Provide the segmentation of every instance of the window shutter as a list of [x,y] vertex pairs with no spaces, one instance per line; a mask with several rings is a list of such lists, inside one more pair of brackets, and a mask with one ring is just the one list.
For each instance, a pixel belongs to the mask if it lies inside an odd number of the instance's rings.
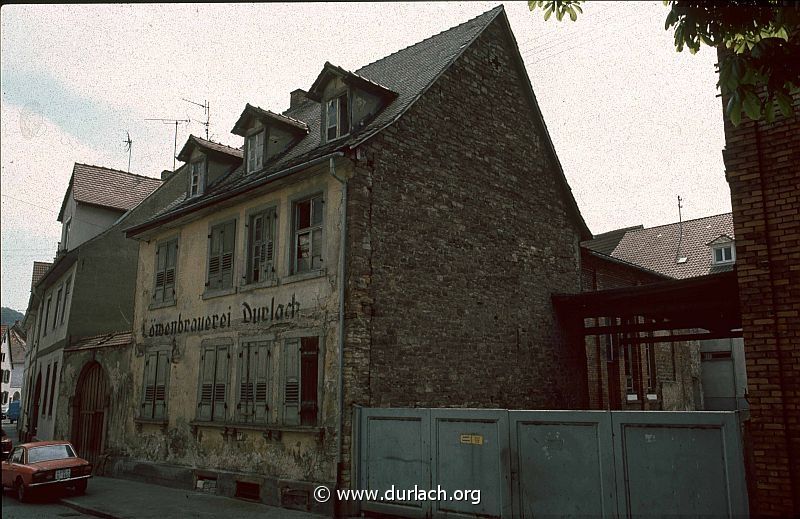
[[213,421],[224,421],[227,415],[227,391],[226,393],[228,378],[228,347],[217,347],[216,352],[216,367],[213,388]]
[[274,246],[276,222],[276,214],[274,210],[271,210],[266,216],[264,235],[264,252],[262,261],[264,276],[266,278],[271,278],[274,270]]
[[301,397],[300,416],[302,425],[315,425],[317,420],[318,402],[318,354],[319,350],[317,337],[303,337],[301,341],[300,370],[301,370]]
[[251,271],[250,275],[253,282],[261,281],[261,273],[263,268],[264,254],[264,216],[260,214],[252,217],[251,242],[251,250],[250,267]]
[[145,418],[151,418],[152,416],[154,395],[155,390],[154,386],[156,362],[153,354],[148,354],[146,358],[143,381],[144,381],[143,396],[141,406],[141,416]]
[[198,420],[210,421],[212,417],[212,404],[214,388],[214,371],[216,356],[215,348],[208,346],[203,348],[201,359],[201,370],[198,403]]
[[162,351],[157,353],[154,357],[157,361],[157,365],[155,370],[154,391],[153,414],[153,418],[158,419],[163,419],[166,415],[166,387],[169,365],[166,352]]
[[165,269],[167,257],[166,248],[162,245],[158,247],[156,254],[157,257],[156,266],[154,297],[155,301],[163,301],[164,297],[165,277]]
[[267,422],[269,408],[268,389],[269,377],[270,343],[266,342],[261,342],[256,345],[251,353],[251,372],[255,387],[254,402],[254,421],[262,423]]
[[231,287],[233,283],[233,265],[235,241],[235,222],[233,221],[224,225],[222,229],[222,233],[221,237],[222,247],[220,275],[220,288],[226,288]]
[[221,287],[222,239],[221,227],[214,227],[209,237],[210,241],[208,269],[208,281],[207,285],[209,289],[216,289]]
[[283,420],[286,425],[300,425],[300,390],[299,355],[300,351],[298,339],[287,339],[284,343],[283,356],[283,364],[284,378]]
[[250,372],[251,368],[249,363],[251,346],[250,344],[244,344],[240,349],[238,356],[238,362],[237,371],[239,386],[238,402],[236,411],[239,419],[243,422],[249,422],[252,414],[252,396],[253,390]]

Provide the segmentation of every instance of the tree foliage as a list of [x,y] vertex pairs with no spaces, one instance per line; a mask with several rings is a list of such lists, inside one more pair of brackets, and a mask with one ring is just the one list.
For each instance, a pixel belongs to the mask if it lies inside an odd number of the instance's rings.
[[[792,96],[800,91],[800,1],[773,1],[738,0],[722,2],[668,0],[663,3],[670,8],[665,21],[665,30],[674,29],[674,40],[677,51],[688,50],[694,54],[704,45],[719,49],[719,80],[717,85],[727,102],[725,113],[734,125],[740,124],[742,112],[752,120],[764,118],[770,123],[775,118],[777,108],[785,116],[792,114]],[[567,14],[573,22],[581,11],[580,0],[528,1],[530,10],[543,9],[545,21],[554,13],[559,21]]]

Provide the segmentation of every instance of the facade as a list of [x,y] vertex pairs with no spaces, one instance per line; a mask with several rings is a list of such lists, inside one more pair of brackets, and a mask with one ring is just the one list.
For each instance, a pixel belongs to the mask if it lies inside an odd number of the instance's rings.
[[[131,342],[123,343],[116,339],[130,332],[133,315],[137,249],[120,231],[124,223],[137,221],[163,208],[175,195],[170,186],[183,182],[179,175],[159,189],[162,181],[101,167],[76,164],[62,209],[63,238],[54,263],[34,282],[26,318],[29,348],[25,378],[27,387],[22,434],[23,438],[54,439],[71,439],[83,456],[96,462],[98,453],[114,447],[105,441],[109,431],[123,427],[127,416],[116,414],[112,402],[123,401],[130,391],[127,370]],[[97,341],[89,353],[76,347],[101,333],[107,340]]]
[[22,392],[22,383],[25,355],[25,336],[18,321],[11,326],[3,325],[0,334],[0,375],[2,402],[2,410],[6,411],[10,402],[21,400]]
[[745,120],[735,128],[725,119],[726,146],[723,152],[727,179],[730,185],[734,224],[736,229],[736,260],[747,372],[750,418],[746,425],[749,496],[753,515],[776,516],[800,516],[800,268],[800,167],[800,96],[794,95],[794,113],[789,117],[778,115],[773,123]]
[[590,237],[561,171],[503,9],[499,8],[350,73],[327,62],[311,89],[292,92],[290,108],[281,114],[247,105],[232,131],[245,139],[241,153],[191,136],[179,155],[189,173],[185,194],[151,220],[127,228],[127,235],[140,241],[132,367],[136,398],[129,402],[128,452],[117,466],[130,472],[290,507],[318,509],[309,492],[319,483],[346,488],[352,484],[352,417],[355,406],[482,407],[560,409],[587,407],[582,348],[568,349],[550,302],[550,293],[581,291],[580,241]]

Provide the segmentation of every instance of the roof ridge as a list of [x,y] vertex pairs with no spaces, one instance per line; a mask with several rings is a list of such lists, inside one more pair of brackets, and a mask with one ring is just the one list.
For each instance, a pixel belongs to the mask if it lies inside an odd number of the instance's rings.
[[132,173],[117,169],[108,167],[91,164],[75,162],[75,166],[79,165],[88,167],[121,173],[128,175],[147,179],[154,180],[161,182],[161,179],[155,177],[151,177],[144,175]]
[[[455,30],[495,11],[499,12],[500,10],[504,9],[503,4],[499,4],[499,5],[468,20],[432,35],[424,39],[393,52],[374,61],[362,66],[353,72],[361,76],[360,72],[364,69],[394,56],[400,53],[427,42],[432,39],[440,36],[447,32]],[[370,78],[364,76],[365,80]]]
[[663,227],[667,227],[680,224],[685,224],[690,222],[694,222],[706,219],[714,218],[728,215],[732,215],[732,212],[727,212],[723,213],[718,214],[695,218],[678,222],[674,222],[666,224],[662,224],[651,227],[644,227],[640,229],[634,229],[626,232],[625,234],[646,231]]
[[240,148],[235,148],[226,144],[197,136],[193,134],[190,134],[189,138],[193,138],[202,141],[225,147],[235,151],[242,151],[242,149]]

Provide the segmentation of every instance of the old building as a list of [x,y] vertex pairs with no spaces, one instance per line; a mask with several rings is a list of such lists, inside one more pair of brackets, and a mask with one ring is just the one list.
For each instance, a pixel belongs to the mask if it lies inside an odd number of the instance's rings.
[[25,335],[18,320],[11,326],[3,325],[0,334],[0,377],[3,412],[7,409],[10,402],[21,400],[22,392],[22,385],[25,356]]
[[[83,456],[94,460],[98,453],[114,446],[105,442],[108,431],[122,427],[127,416],[114,413],[115,406],[111,404],[125,398],[130,392],[128,372],[130,341],[121,341],[120,337],[130,336],[138,248],[121,233],[122,225],[133,223],[163,208],[162,193],[169,201],[176,196],[170,185],[182,184],[183,178],[169,179],[161,190],[161,180],[96,166],[76,164],[59,217],[62,222],[62,239],[55,261],[33,284],[26,320],[29,349],[25,378],[27,387],[22,436],[41,439],[70,438]],[[91,348],[86,348],[87,339],[102,334],[103,340],[89,341]]]
[[[587,248],[660,274],[668,278],[685,279],[732,271],[735,267],[736,251],[732,213],[717,215],[646,228],[642,226],[631,227],[606,233],[582,244]],[[681,377],[681,369],[676,372],[670,368],[673,358],[688,364],[682,376],[693,389],[689,399],[682,404],[674,403],[666,408],[685,409],[726,410],[747,409],[746,391],[747,385],[743,340],[739,337],[712,339],[688,343],[676,348],[670,345],[669,362],[655,361],[654,367],[664,364],[668,378],[665,383]],[[654,345],[657,356],[667,345]]]
[[800,266],[800,136],[800,96],[794,95],[794,114],[788,117],[778,114],[774,122],[744,120],[736,128],[725,118],[726,147],[723,151],[727,179],[730,185],[734,225],[736,230],[736,260],[748,381],[750,416],[747,426],[748,480],[752,515],[800,516]]
[[190,172],[185,193],[165,211],[126,232],[140,242],[133,373],[140,392],[128,408],[137,417],[128,432],[129,450],[119,469],[156,478],[301,508],[315,506],[309,492],[316,483],[350,486],[352,417],[355,406],[579,408],[589,405],[582,371],[584,350],[567,348],[551,306],[550,293],[581,291],[580,242],[590,237],[561,170],[503,9],[499,8],[352,72],[327,63],[309,89],[292,91],[290,108],[280,114],[247,104],[231,132],[244,138],[242,152],[190,137],[179,156]]

